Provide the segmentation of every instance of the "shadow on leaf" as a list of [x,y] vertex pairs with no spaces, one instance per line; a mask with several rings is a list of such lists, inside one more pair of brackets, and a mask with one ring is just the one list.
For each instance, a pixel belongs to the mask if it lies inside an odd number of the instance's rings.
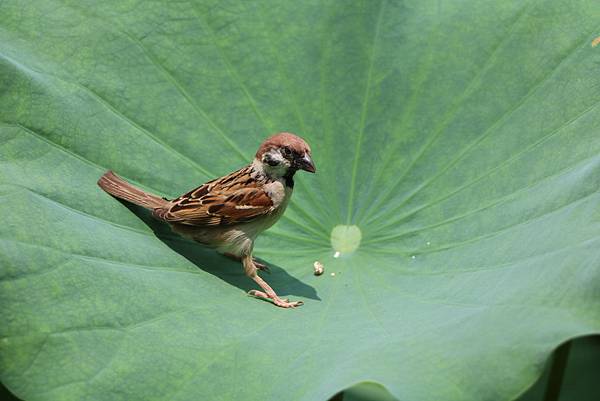
[[[153,230],[156,236],[171,249],[184,257],[200,269],[215,276],[228,283],[246,292],[252,289],[259,289],[243,272],[241,263],[230,259],[209,248],[181,237],[173,233],[168,225],[153,218],[147,210],[122,200],[117,199]],[[282,268],[263,259],[257,258],[268,266],[270,273],[261,273],[262,277],[271,285],[280,296],[297,296],[317,300],[322,300],[317,294],[315,288],[290,275]]]

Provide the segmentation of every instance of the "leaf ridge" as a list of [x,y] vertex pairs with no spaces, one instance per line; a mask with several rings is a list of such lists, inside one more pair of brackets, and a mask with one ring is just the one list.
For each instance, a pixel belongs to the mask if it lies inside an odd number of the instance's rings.
[[588,107],[578,114],[548,134],[543,136],[528,146],[523,148],[489,170],[488,170],[476,178],[450,192],[444,196],[425,205],[421,208],[415,211],[414,210],[380,227],[381,230],[388,228],[419,211],[443,201],[458,193],[497,171],[509,165],[523,155],[551,139],[556,135],[561,133],[563,129],[574,123],[582,117],[586,115],[600,104],[600,102],[597,102]]
[[346,224],[350,224],[352,217],[352,209],[354,204],[356,180],[358,169],[358,162],[359,160],[366,122],[366,115],[368,111],[368,104],[370,96],[372,73],[375,56],[383,11],[387,0],[381,0],[379,6],[379,10],[373,37],[373,43],[371,47],[371,53],[369,56],[369,65],[367,71],[367,75],[364,95],[363,98],[359,128],[358,137],[356,141],[355,152],[352,169],[348,197],[348,210],[346,218]]
[[[478,137],[459,152],[458,156],[444,166],[433,176],[427,179],[423,184],[418,186],[416,190],[412,191],[409,196],[401,201],[395,209],[399,209],[409,200],[461,160],[463,159],[466,154],[490,135],[503,122],[507,120],[529,100],[556,72],[560,70],[564,63],[566,61],[576,54],[578,50],[583,49],[586,44],[580,44],[581,41],[590,34],[584,34],[581,39],[575,42],[574,46],[567,51],[567,56],[562,58],[560,62],[548,73],[541,77],[516,104],[505,112],[497,119]],[[380,198],[381,200],[372,204],[369,212],[364,217],[366,221],[372,214],[378,210],[378,206],[389,197],[402,181],[400,179],[393,184],[388,186],[384,194]]]

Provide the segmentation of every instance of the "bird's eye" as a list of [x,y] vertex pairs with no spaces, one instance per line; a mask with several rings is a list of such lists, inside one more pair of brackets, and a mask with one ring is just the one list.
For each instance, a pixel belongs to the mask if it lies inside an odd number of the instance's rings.
[[291,155],[292,152],[290,148],[288,147],[284,147],[283,150],[284,155],[288,156]]

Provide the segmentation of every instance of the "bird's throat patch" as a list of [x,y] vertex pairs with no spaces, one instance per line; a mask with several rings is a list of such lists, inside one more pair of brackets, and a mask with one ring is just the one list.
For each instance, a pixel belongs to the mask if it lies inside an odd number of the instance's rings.
[[359,247],[361,241],[362,235],[361,231],[357,225],[336,225],[331,232],[331,244],[337,256],[353,252]]

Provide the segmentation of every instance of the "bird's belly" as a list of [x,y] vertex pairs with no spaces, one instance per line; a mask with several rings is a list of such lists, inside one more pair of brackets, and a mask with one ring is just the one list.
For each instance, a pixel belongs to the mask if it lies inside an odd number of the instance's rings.
[[248,227],[235,226],[229,227],[197,227],[179,224],[172,224],[173,231],[182,236],[209,247],[213,248],[222,253],[230,253],[239,256],[250,253],[252,249],[252,245],[255,237],[253,230],[249,230]]
[[252,236],[246,231],[240,227],[233,227],[223,232],[220,238],[219,244],[215,248],[222,253],[230,253],[237,256],[247,255],[251,253],[255,237]]

